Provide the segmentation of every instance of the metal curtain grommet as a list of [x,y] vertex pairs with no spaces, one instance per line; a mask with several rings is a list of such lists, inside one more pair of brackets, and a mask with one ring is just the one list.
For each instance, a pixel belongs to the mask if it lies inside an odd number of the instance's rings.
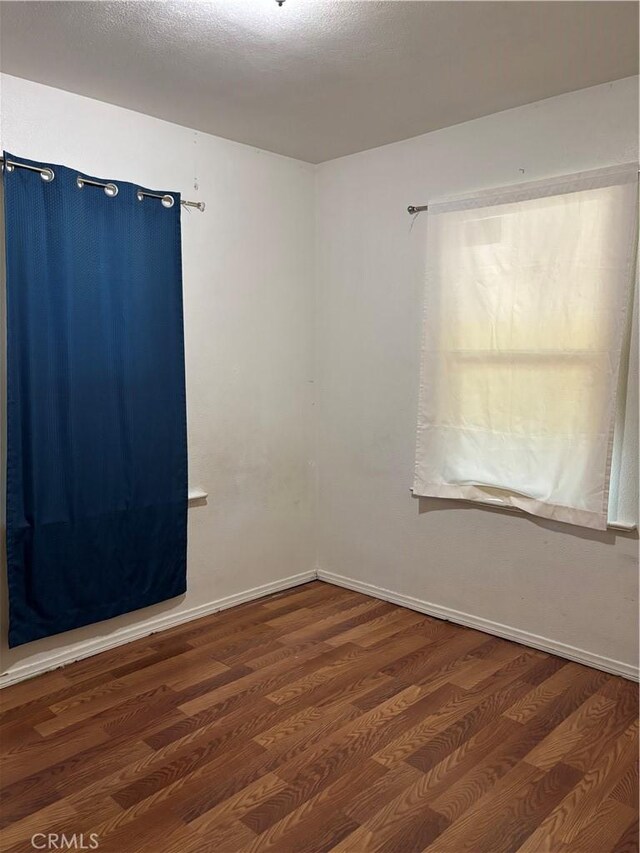
[[154,193],[146,192],[138,187],[136,194],[137,200],[142,201],[146,198],[159,199],[162,205],[166,208],[172,208],[175,203],[175,198],[170,194],[161,195]]
[[110,198],[117,196],[119,190],[117,185],[111,182],[105,184],[105,183],[100,182],[85,178],[78,174],[76,181],[76,185],[80,190],[86,186],[93,186],[102,188],[105,194]]

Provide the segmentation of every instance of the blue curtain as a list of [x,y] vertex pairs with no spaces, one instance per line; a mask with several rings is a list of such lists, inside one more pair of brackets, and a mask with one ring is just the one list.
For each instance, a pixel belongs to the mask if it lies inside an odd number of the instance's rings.
[[15,646],[157,603],[186,592],[187,458],[181,263],[180,196],[169,209],[156,199],[137,200],[137,186],[116,180],[118,195],[109,198],[100,187],[77,187],[78,171],[47,163],[36,163],[4,152],[5,159],[54,169],[55,179],[45,183],[37,172],[18,168],[4,173],[7,286],[7,551],[10,614],[9,645]]

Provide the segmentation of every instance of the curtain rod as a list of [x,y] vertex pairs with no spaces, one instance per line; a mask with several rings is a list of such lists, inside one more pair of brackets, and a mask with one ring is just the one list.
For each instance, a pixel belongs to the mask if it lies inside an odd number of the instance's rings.
[[[429,206],[428,204],[419,206],[409,205],[407,208],[407,212],[412,215],[420,212],[428,210]],[[640,175],[640,169],[638,169],[638,175]]]
[[[39,172],[42,179],[46,182],[54,181],[55,175],[53,169],[46,167],[37,167],[14,161],[6,160],[0,156],[0,164],[4,170],[5,166],[8,172],[17,167]],[[113,182],[103,183],[78,175],[76,181],[77,188],[81,189],[86,185],[99,187],[103,188],[106,195],[114,198],[118,193],[118,186]],[[138,189],[136,194],[139,201],[143,201],[145,197],[160,199],[164,207],[171,208],[175,202],[174,196],[170,194],[155,194]],[[204,213],[205,207],[205,202],[199,201],[181,200],[181,205],[185,207],[193,207]]]

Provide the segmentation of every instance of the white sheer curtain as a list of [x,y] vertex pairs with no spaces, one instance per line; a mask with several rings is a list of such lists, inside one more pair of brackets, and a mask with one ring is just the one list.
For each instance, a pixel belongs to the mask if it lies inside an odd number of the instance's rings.
[[414,494],[501,503],[545,517],[599,529],[606,529],[608,497],[621,351],[630,303],[637,238],[637,165],[603,170],[480,193],[461,200],[429,205],[427,231],[427,270]]

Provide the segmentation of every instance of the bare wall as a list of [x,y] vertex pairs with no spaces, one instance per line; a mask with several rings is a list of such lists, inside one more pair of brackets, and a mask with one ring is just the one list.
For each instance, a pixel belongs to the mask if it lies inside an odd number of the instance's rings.
[[[439,500],[415,500],[411,495],[417,403],[422,292],[421,262],[424,245],[424,216],[412,225],[406,206],[491,187],[637,160],[637,78],[630,78],[525,106],[321,165],[317,173],[317,311],[319,431],[318,438],[319,495],[318,522],[319,570],[412,598],[460,618],[484,620],[524,632],[529,641],[539,638],[567,652],[572,648],[604,666],[609,658],[632,670],[637,664],[637,538],[612,531],[600,533],[504,512],[481,509]],[[637,428],[637,365],[631,380],[631,415],[627,440]],[[637,502],[637,470],[626,472],[634,483]]]

